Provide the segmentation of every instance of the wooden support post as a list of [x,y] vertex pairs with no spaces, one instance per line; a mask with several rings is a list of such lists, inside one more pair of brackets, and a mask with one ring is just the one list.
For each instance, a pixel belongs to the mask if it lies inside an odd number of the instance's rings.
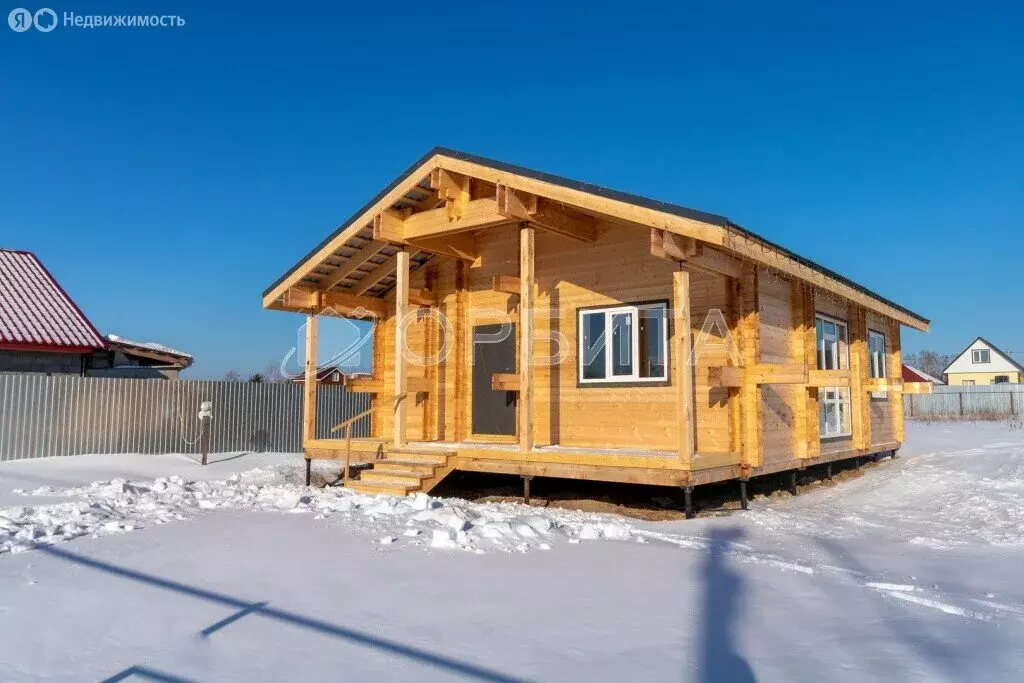
[[403,447],[406,443],[408,404],[408,381],[405,355],[407,322],[405,318],[409,308],[408,298],[409,294],[409,253],[404,248],[396,253],[395,323],[394,386],[394,408],[393,443],[395,447]]
[[685,519],[693,519],[695,516],[693,510],[692,500],[693,486],[686,486],[684,489],[684,497]]
[[306,457],[305,462],[305,485],[308,487],[311,483],[311,459]]
[[[894,380],[902,380],[901,328],[898,321],[890,320],[890,336],[892,349],[890,361],[887,366],[889,376]],[[903,391],[890,391],[887,397],[892,403],[891,411],[893,416],[896,440],[902,444],[905,439],[905,419],[903,405]]]
[[317,411],[316,401],[317,397],[317,360],[318,338],[318,319],[316,315],[311,314],[307,316],[306,330],[303,419],[303,445],[315,438],[316,417]]
[[535,228],[523,222],[520,227],[520,261],[519,346],[519,378],[520,376],[518,428],[520,451],[526,454],[532,450],[534,441],[533,420],[533,401],[534,397],[533,372],[534,305],[535,265]]
[[[742,267],[740,299],[741,320],[740,325],[740,352],[745,366],[750,367],[760,363],[760,314],[758,302],[758,268],[754,263],[745,262]],[[761,388],[752,377],[746,377],[741,392],[742,437],[741,466],[745,469],[761,466],[762,450],[762,411]]]
[[522,475],[523,485],[523,490],[524,504],[529,505],[531,500],[530,483],[533,477],[532,475]]
[[691,469],[695,452],[694,369],[691,360],[692,338],[692,329],[690,311],[690,273],[681,269],[673,273],[673,287],[674,357],[678,427],[679,432],[678,445],[678,456],[685,469]]
[[797,470],[790,470],[790,478],[789,491],[793,497],[798,494],[797,487]]
[[830,481],[831,481],[833,477],[832,470],[832,465],[831,461],[826,464],[826,478]]
[[[804,287],[803,300],[803,334],[804,354],[808,367],[817,368],[817,343],[815,317],[816,311],[815,290],[808,285]],[[820,453],[819,412],[818,392],[817,388],[808,388],[805,406],[803,435],[806,443],[806,457],[810,458],[817,457]]]
[[851,327],[850,332],[850,361],[851,427],[853,448],[868,449],[871,440],[870,427],[870,397],[864,386],[864,381],[869,375],[869,357],[866,308],[850,304]]
[[740,486],[741,508],[743,510],[748,510],[747,483],[747,479],[741,478],[739,482]]
[[466,318],[467,301],[466,274],[467,266],[465,262],[460,260],[455,263],[455,271],[454,360],[454,378],[455,386],[454,403],[455,407],[454,426],[454,440],[460,442],[467,438],[469,421],[466,419],[471,393],[467,384],[467,337],[469,333],[467,329]]

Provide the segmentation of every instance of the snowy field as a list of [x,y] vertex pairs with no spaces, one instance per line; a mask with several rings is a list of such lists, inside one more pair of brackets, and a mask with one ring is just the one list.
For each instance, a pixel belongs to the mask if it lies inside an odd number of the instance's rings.
[[206,469],[182,456],[93,456],[0,463],[0,681],[308,681],[335,680],[620,681],[1021,680],[1024,650],[1024,430],[994,424],[910,425],[902,455],[841,484],[780,501],[756,500],[749,511],[727,517],[656,523],[571,511],[415,497],[402,500],[368,497],[340,489],[305,489],[299,457],[269,454],[218,455]]

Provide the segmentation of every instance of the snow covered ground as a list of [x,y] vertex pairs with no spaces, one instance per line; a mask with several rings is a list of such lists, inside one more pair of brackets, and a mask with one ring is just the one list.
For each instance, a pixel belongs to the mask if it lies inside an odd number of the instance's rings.
[[298,457],[280,454],[221,454],[205,469],[183,456],[90,456],[0,464],[0,680],[316,681],[321,680],[781,680],[1016,680],[1024,660],[1024,431],[1000,424],[910,425],[902,457],[871,469],[863,477],[787,500],[754,502],[751,511],[721,518],[655,523],[573,511],[414,497],[402,500],[364,496],[340,489],[305,489]]

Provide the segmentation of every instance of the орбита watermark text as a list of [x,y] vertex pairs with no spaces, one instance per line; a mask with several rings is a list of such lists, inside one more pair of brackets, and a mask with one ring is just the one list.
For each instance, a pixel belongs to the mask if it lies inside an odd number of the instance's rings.
[[187,23],[183,17],[176,15],[116,15],[78,14],[74,12],[63,12],[60,18],[54,9],[44,7],[34,11],[23,8],[16,8],[10,11],[8,17],[8,25],[15,32],[25,32],[34,27],[37,31],[48,33],[54,30],[59,24],[66,28],[181,28]]

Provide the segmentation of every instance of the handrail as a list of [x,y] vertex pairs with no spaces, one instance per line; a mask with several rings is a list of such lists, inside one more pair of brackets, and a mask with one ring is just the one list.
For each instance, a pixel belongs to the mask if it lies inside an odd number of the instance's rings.
[[[380,402],[367,410],[332,427],[331,434],[341,429],[345,429],[346,452],[345,465],[343,473],[343,482],[350,482],[350,473],[352,426],[355,422],[373,413],[381,407]],[[408,391],[406,395],[400,398],[404,400],[409,393],[416,393]]]

